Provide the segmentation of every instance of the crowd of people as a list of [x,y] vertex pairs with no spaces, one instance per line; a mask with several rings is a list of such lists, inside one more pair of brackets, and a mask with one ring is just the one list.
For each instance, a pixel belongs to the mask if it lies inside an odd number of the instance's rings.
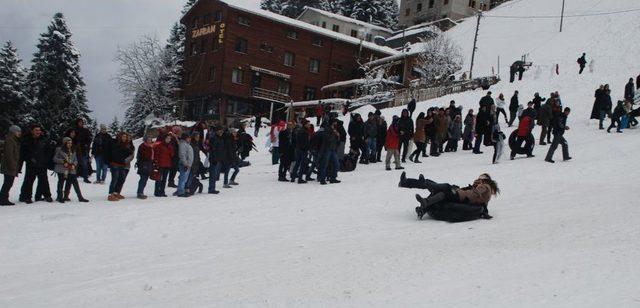
[[[253,146],[253,138],[242,128],[227,128],[220,126],[207,127],[205,123],[200,123],[186,132],[179,126],[160,128],[155,139],[146,134],[136,151],[130,134],[121,131],[112,137],[103,124],[95,137],[85,126],[84,120],[78,119],[59,141],[48,139],[42,127],[36,124],[31,125],[26,133],[18,126],[11,126],[5,140],[0,172],[5,176],[0,193],[0,205],[7,206],[15,205],[9,198],[9,193],[24,164],[25,173],[18,200],[27,204],[39,201],[54,202],[47,172],[51,171],[58,177],[54,200],[62,204],[70,200],[70,192],[73,187],[79,202],[90,202],[83,196],[78,179],[82,179],[84,183],[92,183],[88,178],[95,173],[95,184],[105,184],[108,170],[111,175],[108,191],[107,200],[114,202],[124,199],[122,189],[132,167],[136,169],[138,174],[137,199],[147,199],[145,189],[149,179],[156,181],[153,192],[154,197],[167,197],[166,187],[177,188],[173,195],[180,197],[189,197],[196,193],[202,193],[204,187],[200,180],[208,179],[208,193],[217,195],[216,184],[223,174],[223,189],[239,185],[236,180],[241,167],[249,164],[246,160]],[[95,171],[91,165],[91,158],[95,159]],[[207,157],[201,160],[201,152]]]

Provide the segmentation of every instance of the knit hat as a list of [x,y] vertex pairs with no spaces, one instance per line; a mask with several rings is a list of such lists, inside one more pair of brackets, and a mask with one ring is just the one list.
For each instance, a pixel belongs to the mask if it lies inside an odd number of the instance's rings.
[[62,139],[62,143],[63,145],[67,143],[68,142],[72,142],[72,139],[69,137],[65,137]]
[[106,131],[107,130],[107,126],[104,124],[100,124],[100,129],[101,131],[104,130]]
[[16,133],[20,132],[22,131],[20,127],[16,125],[11,125],[9,129],[10,132],[15,134]]

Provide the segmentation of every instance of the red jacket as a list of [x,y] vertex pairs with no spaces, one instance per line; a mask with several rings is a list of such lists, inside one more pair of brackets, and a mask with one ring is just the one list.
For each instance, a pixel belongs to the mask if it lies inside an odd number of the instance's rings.
[[518,137],[527,137],[531,132],[533,121],[531,117],[527,116],[525,116],[520,120],[518,130],[518,134],[517,132]]
[[169,142],[169,144],[162,142],[157,142],[154,146],[154,157],[156,165],[160,168],[171,168],[173,164],[172,165],[172,160],[175,153],[173,146]]
[[385,142],[385,146],[387,150],[390,150],[399,149],[399,137],[397,128],[393,125],[390,125],[387,131]]

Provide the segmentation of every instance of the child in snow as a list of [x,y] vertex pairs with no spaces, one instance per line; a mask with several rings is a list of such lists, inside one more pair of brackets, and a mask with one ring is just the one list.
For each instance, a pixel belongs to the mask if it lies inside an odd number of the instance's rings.
[[500,124],[496,123],[493,128],[492,133],[492,141],[494,146],[493,163],[493,164],[497,164],[501,157],[503,152],[504,145],[504,141],[506,138],[505,134],[501,131]]

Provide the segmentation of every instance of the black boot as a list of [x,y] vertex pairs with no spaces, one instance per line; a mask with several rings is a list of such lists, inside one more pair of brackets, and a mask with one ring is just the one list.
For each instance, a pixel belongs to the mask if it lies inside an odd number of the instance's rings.
[[2,198],[4,199],[0,200],[0,206],[13,206],[16,204],[11,202],[7,199]]

